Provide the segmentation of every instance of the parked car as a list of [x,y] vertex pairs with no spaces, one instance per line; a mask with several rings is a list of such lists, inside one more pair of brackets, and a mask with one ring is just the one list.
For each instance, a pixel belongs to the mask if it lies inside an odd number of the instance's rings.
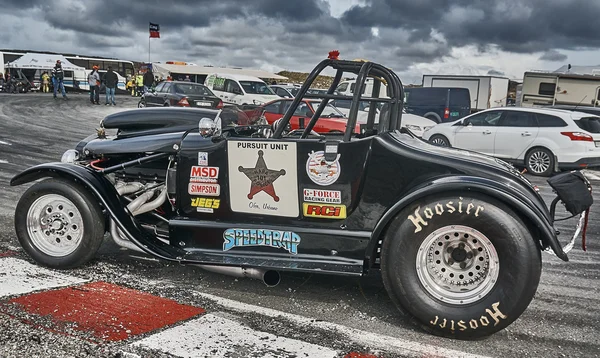
[[[346,130],[347,118],[342,112],[332,105],[328,104],[313,129],[316,133],[329,133],[333,132],[342,133]],[[289,124],[291,130],[304,128],[314,113],[321,101],[320,99],[303,99],[295,110]],[[269,124],[272,124],[283,116],[292,104],[292,99],[281,99],[273,101],[261,106],[264,110],[264,115]],[[360,124],[356,124],[355,133],[360,133]]]
[[[108,233],[117,245],[174,263],[171,272],[182,263],[237,277],[254,277],[274,287],[280,280],[278,270],[316,274],[380,277],[392,303],[401,310],[396,319],[414,323],[432,334],[459,339],[478,339],[505,329],[523,313],[536,293],[542,271],[541,250],[548,249],[568,262],[554,226],[554,209],[561,200],[572,215],[579,215],[575,238],[579,233],[593,200],[589,183],[581,173],[564,173],[548,181],[559,193],[550,210],[533,185],[508,163],[480,154],[433,146],[400,131],[403,90],[399,78],[387,66],[328,58],[319,63],[307,80],[310,84],[325,70],[337,71],[332,90],[346,71],[364,81],[366,76],[379,76],[387,81],[389,97],[386,101],[385,119],[375,128],[373,110],[364,133],[328,133],[314,136],[309,127],[328,118],[312,118],[303,132],[288,131],[288,125],[300,106],[311,108],[314,103],[295,99],[275,126],[260,124],[220,126],[223,110],[174,108],[135,109],[109,115],[101,122],[102,128],[62,154],[61,162],[44,163],[27,169],[11,179],[10,186],[28,184],[16,205],[14,221],[16,235],[23,249],[37,264],[59,269],[78,268],[93,259]],[[356,126],[356,118],[349,118],[349,128]],[[116,130],[116,134],[107,136],[104,129]],[[249,284],[247,289],[264,291]],[[305,88],[297,96],[304,97]]]
[[270,85],[269,88],[279,96],[283,98],[294,98],[295,96],[298,92],[300,88],[300,86],[285,85]]
[[204,84],[220,98],[226,103],[241,105],[260,105],[280,97],[271,90],[266,83],[257,77],[235,74],[219,74],[215,73],[206,77]]
[[[422,137],[425,130],[427,130],[436,125],[437,123],[427,118],[407,113],[403,111],[402,120],[402,127],[405,127],[419,137]],[[348,100],[334,100],[329,102],[347,117],[349,114],[352,101]],[[361,101],[359,105],[358,117],[357,120],[359,124],[366,124],[368,116],[369,104],[367,101]],[[377,115],[375,119],[375,123],[379,123],[379,109],[377,109]]]
[[223,107],[223,101],[210,91],[206,86],[192,82],[178,81],[162,81],[156,85],[155,89],[144,94],[138,103],[138,108],[149,107],[167,107],[171,106],[184,107],[193,107],[219,109]]
[[405,88],[405,101],[404,106],[407,113],[422,116],[438,123],[453,121],[465,117],[471,113],[471,103],[469,90],[465,88],[453,88],[431,87],[423,88],[419,86],[414,88]]
[[548,176],[559,169],[577,169],[600,166],[600,117],[591,116],[586,113],[552,109],[506,107],[502,109],[484,110],[454,122],[439,124],[424,133],[423,138],[436,145],[466,149],[497,157],[524,166],[533,175]]

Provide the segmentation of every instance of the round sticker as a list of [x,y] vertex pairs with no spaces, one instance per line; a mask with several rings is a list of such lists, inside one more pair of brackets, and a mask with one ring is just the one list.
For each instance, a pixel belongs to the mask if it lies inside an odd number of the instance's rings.
[[340,175],[341,171],[341,167],[339,163],[340,153],[333,162],[328,162],[325,160],[324,151],[319,151],[315,152],[313,151],[307,155],[309,155],[306,165],[307,174],[312,181],[318,185],[327,186],[336,182]]

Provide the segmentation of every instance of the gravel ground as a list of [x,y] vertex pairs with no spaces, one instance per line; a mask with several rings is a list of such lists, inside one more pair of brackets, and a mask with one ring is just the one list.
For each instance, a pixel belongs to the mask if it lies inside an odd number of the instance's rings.
[[[82,268],[70,270],[68,274],[96,281],[104,281],[138,289],[183,303],[200,306],[209,311],[227,312],[252,328],[291,338],[298,337],[306,341],[337,349],[366,351],[383,349],[383,356],[403,356],[387,352],[384,347],[359,347],[352,340],[335,332],[299,327],[291,322],[250,313],[232,312],[197,294],[203,292],[255,305],[422,343],[482,355],[509,357],[600,357],[600,345],[597,338],[600,323],[600,238],[599,210],[596,204],[592,209],[588,234],[588,253],[575,246],[569,263],[544,253],[543,273],[536,297],[524,314],[506,330],[484,340],[472,342],[450,340],[425,334],[400,315],[388,298],[377,274],[361,279],[305,274],[284,274],[280,286],[268,288],[258,281],[232,278],[207,272],[195,267],[183,266],[141,257],[119,249],[107,238],[94,261]],[[117,97],[119,107],[91,106],[84,95],[73,95],[68,101],[54,100],[49,96],[37,94],[13,95],[0,95],[0,231],[0,251],[15,250],[20,258],[28,259],[20,249],[13,230],[13,215],[15,204],[26,187],[10,187],[7,181],[21,170],[36,164],[58,160],[63,152],[94,131],[104,115],[136,106],[137,99],[124,96]],[[86,335],[76,331],[70,336],[39,329],[49,322],[5,307],[0,315],[0,357],[126,357],[128,351],[146,357],[163,357],[169,354],[129,347],[126,342],[97,345],[88,341]],[[545,200],[550,203],[552,193],[543,179],[531,178],[540,188]],[[558,226],[563,241],[573,232],[574,222],[569,220]]]

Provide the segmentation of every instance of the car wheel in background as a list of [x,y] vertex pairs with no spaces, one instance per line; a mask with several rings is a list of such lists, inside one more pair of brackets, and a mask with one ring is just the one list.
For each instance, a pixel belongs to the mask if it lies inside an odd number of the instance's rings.
[[144,108],[146,107],[146,103],[142,98],[138,103],[138,108]]
[[533,175],[542,176],[550,176],[554,171],[555,161],[553,153],[547,149],[539,147],[531,149],[526,155],[525,158],[525,165],[528,172]]
[[433,135],[429,140],[430,143],[437,146],[446,147],[451,147],[451,146],[448,139],[445,136],[441,135]]
[[438,114],[437,113],[429,112],[431,113],[427,113],[424,115],[422,116],[437,123],[441,123],[442,121]]

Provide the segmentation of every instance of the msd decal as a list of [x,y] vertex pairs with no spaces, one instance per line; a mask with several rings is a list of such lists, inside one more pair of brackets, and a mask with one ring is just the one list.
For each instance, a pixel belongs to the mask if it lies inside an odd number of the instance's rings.
[[219,175],[219,169],[220,168],[216,167],[192,166],[190,174],[190,182],[212,183],[216,183]]
[[346,219],[346,205],[326,205],[307,203],[303,203],[303,213],[305,217],[325,218],[332,219]]
[[220,196],[220,185],[212,183],[188,183],[188,193],[191,195],[197,195],[216,196]]
[[341,192],[339,191],[326,190],[312,189],[304,189],[303,192],[305,202],[312,202],[334,204],[341,204]]

